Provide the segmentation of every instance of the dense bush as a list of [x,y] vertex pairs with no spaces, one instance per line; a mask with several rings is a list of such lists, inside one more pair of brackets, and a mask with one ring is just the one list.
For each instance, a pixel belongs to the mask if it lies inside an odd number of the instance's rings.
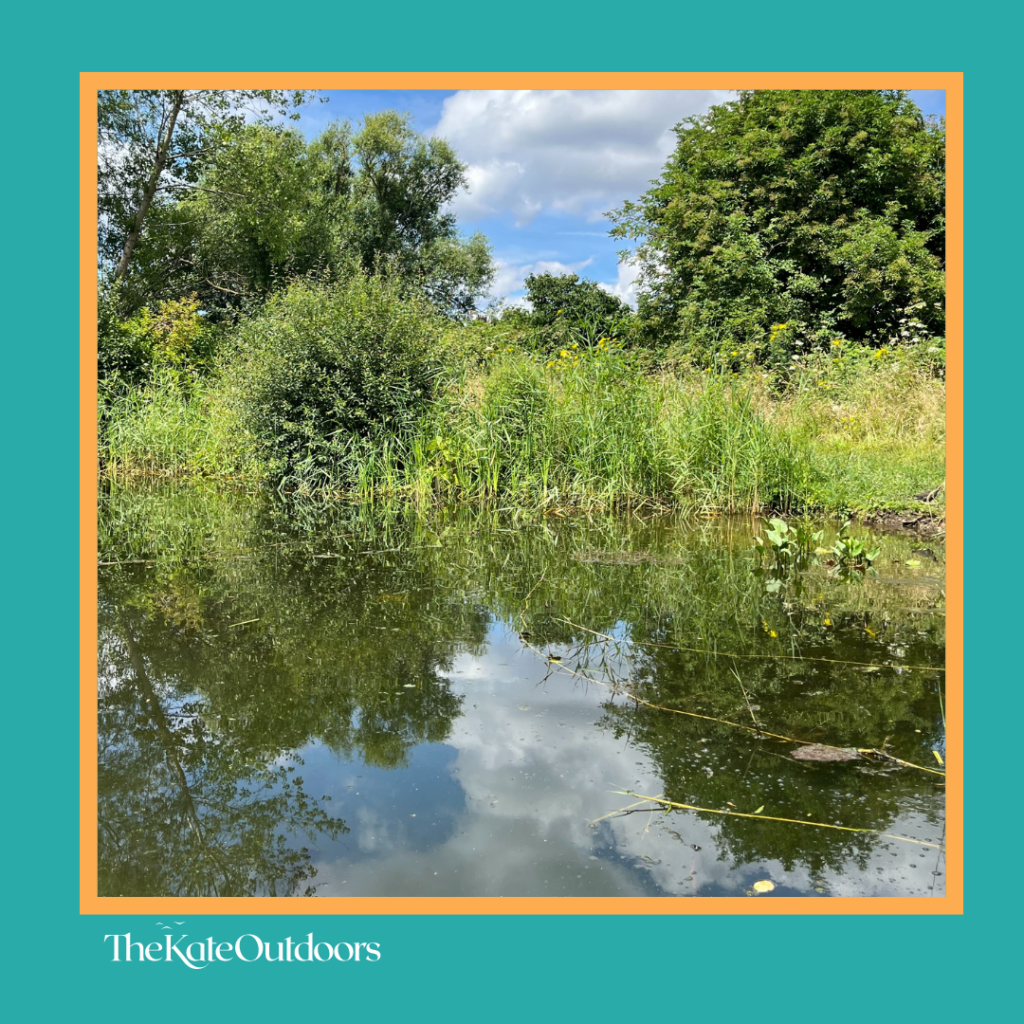
[[261,311],[240,326],[234,352],[225,373],[225,383],[246,429],[251,433],[257,454],[275,477],[324,475],[333,480],[345,476],[349,457],[362,440],[384,434],[401,436],[409,430],[431,400],[436,373],[434,354],[442,329],[437,315],[424,301],[402,294],[397,285],[380,278],[358,276],[346,283],[328,286],[298,283],[268,301]]
[[145,306],[128,319],[119,318],[116,293],[101,295],[99,306],[98,363],[99,380],[106,391],[119,394],[130,388],[147,382],[155,376],[172,380],[187,390],[211,366],[219,333],[200,311],[200,303],[195,296],[158,302],[151,308]]

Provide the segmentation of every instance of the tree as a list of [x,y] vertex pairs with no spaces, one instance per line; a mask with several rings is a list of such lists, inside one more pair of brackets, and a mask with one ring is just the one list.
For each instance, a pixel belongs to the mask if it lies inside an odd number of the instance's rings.
[[98,93],[99,194],[99,235],[101,264],[108,268],[114,281],[123,281],[130,273],[147,220],[161,193],[177,196],[182,190],[198,188],[197,177],[203,165],[253,117],[263,122],[305,101],[305,91],[259,90],[109,90]]
[[352,152],[343,154],[357,167],[347,196],[349,243],[367,273],[387,269],[418,285],[442,312],[460,316],[469,312],[494,278],[494,270],[488,242],[480,232],[465,240],[458,233],[455,214],[446,208],[462,188],[467,188],[466,169],[445,139],[420,137],[413,129],[410,116],[393,111],[365,116],[361,129],[352,136]]
[[676,129],[678,143],[658,182],[637,203],[627,202],[612,214],[613,236],[640,240],[634,257],[642,270],[639,312],[650,334],[700,347],[713,339],[756,342],[765,338],[772,324],[799,322],[810,339],[824,345],[838,332],[861,338],[889,337],[910,305],[929,330],[940,333],[944,322],[944,123],[926,120],[902,91],[869,90],[743,91],[739,99],[683,121]]
[[333,124],[309,144],[299,132],[261,122],[234,129],[228,143],[210,154],[191,182],[176,191],[177,200],[150,212],[151,240],[141,260],[151,277],[150,293],[199,294],[208,309],[240,306],[246,299],[259,300],[297,276],[350,277],[357,272],[388,274],[415,288],[446,314],[461,315],[469,311],[494,277],[488,241],[479,233],[468,239],[459,236],[454,215],[445,208],[465,183],[465,170],[446,141],[417,136],[406,115],[386,112],[367,116],[357,132],[346,122]]
[[533,309],[530,319],[535,326],[547,328],[563,323],[589,343],[596,343],[600,337],[616,338],[623,330],[631,312],[628,306],[617,297],[605,291],[594,281],[579,278],[576,274],[557,275],[545,273],[528,276],[525,280],[527,298]]

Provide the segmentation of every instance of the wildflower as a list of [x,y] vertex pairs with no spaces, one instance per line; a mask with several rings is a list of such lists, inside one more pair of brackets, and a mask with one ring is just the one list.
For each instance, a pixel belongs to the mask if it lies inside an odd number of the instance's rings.
[[827,618],[824,621],[824,625],[827,626],[831,626],[832,624],[831,619]]
[[555,362],[553,360],[546,362],[546,367],[550,368],[551,367],[555,365]]
[[738,355],[738,351],[734,350],[733,352],[732,350],[732,356],[736,356]]
[[568,350],[564,349],[560,351],[560,358],[568,358],[570,354]]
[[777,638],[777,634],[775,630],[770,630],[770,634],[771,638]]

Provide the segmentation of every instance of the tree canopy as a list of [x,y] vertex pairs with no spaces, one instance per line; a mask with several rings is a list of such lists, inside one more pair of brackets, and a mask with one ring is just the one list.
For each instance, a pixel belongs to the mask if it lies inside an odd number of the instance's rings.
[[859,338],[881,338],[896,330],[908,306],[930,331],[941,332],[944,321],[945,123],[926,119],[902,91],[878,90],[743,91],[738,99],[684,120],[676,128],[678,143],[659,180],[638,202],[627,202],[612,214],[614,236],[640,241],[634,257],[641,268],[640,314],[650,335],[697,345],[712,337],[751,341],[765,337],[773,324],[798,322],[809,337],[825,345],[836,332]]
[[[333,123],[312,142],[270,117],[303,100],[303,94],[258,93],[116,92],[100,95],[100,271],[122,284],[129,310],[161,300],[195,293],[212,312],[259,300],[297,275],[348,276],[356,270],[397,276],[427,296],[442,311],[458,315],[470,310],[494,277],[489,246],[483,235],[462,238],[448,204],[466,184],[465,168],[446,141],[416,134],[408,115],[387,111],[366,116],[357,131],[347,122]],[[245,110],[257,103],[257,116]]]

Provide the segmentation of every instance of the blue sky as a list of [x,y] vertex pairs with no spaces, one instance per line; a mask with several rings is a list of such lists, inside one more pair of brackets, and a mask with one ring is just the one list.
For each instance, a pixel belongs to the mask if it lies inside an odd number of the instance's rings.
[[[312,138],[331,120],[347,119],[357,124],[366,113],[389,109],[410,112],[418,132],[447,138],[468,168],[470,188],[453,203],[463,233],[483,232],[491,240],[498,271],[491,297],[515,301],[523,296],[523,280],[529,272],[575,272],[631,302],[635,299],[634,271],[619,261],[617,253],[624,243],[608,236],[609,223],[602,213],[642,194],[659,173],[674,144],[673,126],[688,115],[701,113],[734,95],[723,91],[483,91],[381,90],[324,92],[329,101],[305,106],[299,126]],[[930,90],[910,93],[925,114],[945,114],[945,92]]]

